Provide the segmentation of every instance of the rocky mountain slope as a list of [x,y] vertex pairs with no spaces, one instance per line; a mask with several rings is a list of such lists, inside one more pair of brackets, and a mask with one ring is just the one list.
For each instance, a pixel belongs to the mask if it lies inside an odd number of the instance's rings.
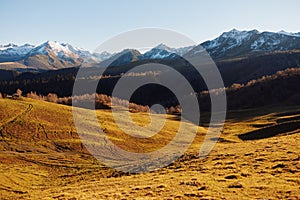
[[300,33],[288,33],[283,31],[277,32],[260,32],[256,30],[246,31],[241,31],[235,29],[225,32],[218,37],[212,40],[203,42],[197,46],[192,46],[177,48],[173,48],[169,47],[164,44],[160,44],[151,49],[143,54],[134,49],[130,50],[126,49],[120,52],[110,53],[105,51],[98,53],[93,52],[80,48],[74,47],[67,43],[60,43],[52,41],[48,41],[38,46],[27,44],[20,46],[14,44],[0,45],[0,69],[14,70],[22,72],[25,71],[31,71],[52,70],[73,67],[77,67],[82,65],[87,66],[92,66],[96,64],[98,66],[104,66],[108,63],[118,66],[141,60],[155,60],[159,59],[170,60],[178,59],[181,57],[194,57],[206,50],[215,61],[220,61],[230,59],[242,58],[261,55],[272,52],[283,51],[300,50]]
[[283,31],[277,32],[260,32],[256,30],[246,31],[239,31],[234,29],[228,32],[225,32],[214,40],[207,41],[202,43],[193,49],[188,53],[189,57],[195,55],[203,50],[203,48],[209,53],[211,57],[218,60],[231,58],[238,57],[243,57],[251,55],[256,55],[264,53],[277,51],[298,50],[300,49],[300,33],[288,33]]

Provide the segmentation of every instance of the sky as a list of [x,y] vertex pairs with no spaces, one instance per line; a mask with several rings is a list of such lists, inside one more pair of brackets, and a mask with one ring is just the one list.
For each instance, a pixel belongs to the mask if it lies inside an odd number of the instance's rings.
[[135,29],[148,27],[168,29],[181,33],[187,36],[198,43],[213,39],[221,34],[234,28],[241,30],[249,30],[256,29],[260,31],[279,31],[284,30],[288,32],[300,32],[300,11],[300,0],[229,0],[225,1],[221,0],[153,0],[149,1],[143,0],[86,0],[82,1],[76,0],[25,0],[0,0],[0,22],[1,26],[0,37],[0,44],[14,43],[19,45],[27,43],[37,45],[49,40],[61,42],[66,42],[76,46],[91,50],[93,50],[100,44],[118,34]]

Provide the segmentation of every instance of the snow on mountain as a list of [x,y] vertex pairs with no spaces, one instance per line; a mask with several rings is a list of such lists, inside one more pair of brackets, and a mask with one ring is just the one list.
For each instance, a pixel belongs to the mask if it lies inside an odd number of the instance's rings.
[[232,44],[233,46],[237,46],[242,45],[242,44],[245,40],[249,40],[250,37],[254,34],[260,33],[256,30],[250,31],[241,31],[234,29],[228,32],[223,33],[218,39],[219,39],[219,42],[221,42],[225,40],[233,40]]
[[73,46],[67,43],[63,43],[60,45],[66,48],[75,54],[81,56],[83,58],[87,58],[91,56],[92,54],[91,52],[82,48],[77,47],[73,47]]
[[[256,30],[246,31],[240,31],[235,29],[225,32],[218,37],[212,40],[204,42],[197,46],[191,46],[179,48],[171,48],[164,44],[160,44],[147,51],[143,55],[132,50],[117,61],[117,65],[121,65],[123,60],[126,64],[130,61],[152,59],[173,59],[182,56],[194,56],[205,51],[206,50],[214,59],[220,59],[253,54],[255,53],[275,51],[300,49],[300,33],[289,33],[284,31],[280,31],[276,33],[272,32],[260,32]],[[95,53],[81,48],[75,47],[67,43],[60,43],[53,41],[48,41],[40,45],[35,46],[28,44],[20,46],[11,43],[6,45],[0,45],[0,62],[10,62],[26,60],[26,58],[38,55],[46,55],[51,60],[59,59],[63,62],[83,62],[89,66],[101,62],[115,58],[118,53],[111,54],[105,51],[101,53]]]
[[3,50],[11,49],[19,46],[12,43],[10,43],[6,45],[0,45],[0,50],[5,51]]
[[96,58],[98,62],[100,62],[108,59],[114,55],[116,54],[112,54],[106,51],[104,51],[100,53],[95,53],[91,54],[94,55],[92,56]]
[[159,44],[159,45],[155,47],[143,54],[142,59],[167,59],[174,58],[180,56],[182,56],[193,48],[195,46],[191,46],[179,48],[178,49],[169,47],[164,44]]
[[163,44],[159,44],[159,45],[146,52],[142,55],[142,59],[162,59],[170,57],[170,56],[175,53],[173,53],[173,49]]
[[172,52],[176,49],[172,48],[171,48],[166,45],[162,43],[153,48],[151,49],[156,49],[165,50],[171,52]]
[[218,52],[219,53],[223,53],[229,50],[242,45],[247,41],[254,35],[260,33],[256,30],[248,31],[241,31],[234,29],[228,32],[225,32],[220,36],[213,40],[202,43],[201,46],[209,52],[212,53]]
[[24,56],[31,51],[34,47],[34,46],[29,44],[25,44],[20,46],[10,43],[11,44],[4,45],[0,45],[0,57],[14,57],[16,59],[20,58]]
[[295,50],[300,49],[300,34],[296,33],[289,33],[282,31],[276,33],[272,32],[263,32],[258,34],[251,40],[250,49],[256,51],[274,51],[291,50]]
[[103,61],[109,58],[113,55],[105,51],[101,53],[94,53],[88,50],[82,49],[84,48],[75,47],[67,43],[59,43],[55,41],[48,41],[38,45],[34,46],[34,45],[27,44],[20,46],[11,43],[6,45],[0,45],[0,62],[9,62],[21,60],[27,57],[38,55],[47,55],[52,54],[62,59],[66,59],[70,58],[75,59],[81,59],[89,63],[95,63]]
[[276,33],[280,34],[285,35],[293,37],[300,37],[300,32],[298,33],[284,32],[286,31],[282,30]]
[[77,47],[73,47],[73,46],[67,43],[62,43],[61,45],[67,48],[75,54],[80,56],[82,58],[87,62],[100,62],[105,60],[112,56],[113,55],[105,51],[100,53],[94,53],[88,50],[81,48]]
[[31,50],[28,54],[30,56],[42,54],[43,55],[47,55],[52,52],[56,56],[60,58],[79,58],[79,55],[74,53],[68,48],[55,41],[48,41],[38,46]]
[[251,43],[250,48],[252,50],[257,50],[255,51],[262,50],[274,50],[277,48],[275,47],[281,46],[280,50],[286,49],[284,45],[280,45],[280,43],[285,39],[281,37],[278,34],[269,32],[264,32],[259,34],[258,34],[256,39]]
[[276,33],[272,32],[260,32],[256,30],[246,31],[241,31],[234,29],[228,32],[225,32],[218,37],[213,40],[207,41],[197,46],[188,53],[189,56],[194,56],[204,51],[204,49],[214,58],[218,59],[228,57],[241,56],[261,52],[265,52],[287,50],[291,50],[300,49],[300,33],[289,33],[282,31]]
[[25,65],[29,67],[33,68],[37,70],[54,70],[73,67],[77,67],[81,65],[84,59],[77,54],[73,53],[70,49],[63,45],[55,41],[48,41],[38,46],[37,46],[25,55],[23,59],[18,61],[20,61]]

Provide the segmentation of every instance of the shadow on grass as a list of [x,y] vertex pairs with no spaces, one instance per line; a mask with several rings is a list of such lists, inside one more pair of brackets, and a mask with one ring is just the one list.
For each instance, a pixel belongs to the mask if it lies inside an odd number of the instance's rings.
[[300,120],[300,116],[295,116],[297,117],[284,118],[276,120],[277,123],[281,123],[285,122],[292,121]]
[[273,116],[278,117],[283,117],[289,115],[299,115],[300,113],[299,109],[298,111],[290,111],[279,113]]
[[243,134],[238,135],[239,138],[243,140],[254,140],[267,138],[272,137],[277,135],[286,133],[294,131],[298,129],[300,129],[300,121],[289,121],[291,122],[280,123],[282,124],[273,125],[268,127],[253,131]]

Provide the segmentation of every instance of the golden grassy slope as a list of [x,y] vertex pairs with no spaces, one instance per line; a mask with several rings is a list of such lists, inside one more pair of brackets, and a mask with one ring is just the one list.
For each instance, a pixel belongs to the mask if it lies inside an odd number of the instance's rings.
[[[197,157],[199,148],[206,130],[200,127],[197,136],[192,146],[184,156],[170,166],[154,172],[139,174],[126,174],[103,166],[89,154],[81,143],[74,126],[70,107],[27,99],[17,100],[0,99],[0,150],[0,199],[162,199],[300,199],[300,155],[299,142],[300,136],[299,129],[289,132],[292,134],[280,135],[265,139],[244,141],[238,138],[239,134],[261,129],[267,126],[290,121],[297,121],[300,114],[300,108],[269,108],[254,110],[235,111],[229,114],[221,139],[207,158],[201,159]],[[135,152],[151,151],[154,147],[146,140],[133,140],[116,127],[108,110],[96,111],[102,127],[106,128],[111,140],[123,148],[127,148]],[[168,121],[161,133],[149,140],[156,143],[155,148],[160,147],[173,137],[179,122],[172,116],[167,116]],[[146,125],[149,121],[148,115],[144,113],[130,114],[138,124]],[[164,116],[155,115],[158,120]]]

